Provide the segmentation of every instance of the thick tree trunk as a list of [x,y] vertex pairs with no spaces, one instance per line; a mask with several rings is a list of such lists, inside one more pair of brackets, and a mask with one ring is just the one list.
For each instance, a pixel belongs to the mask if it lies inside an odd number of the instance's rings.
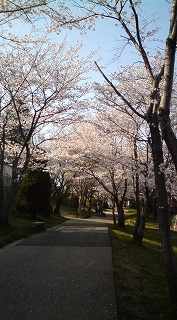
[[177,139],[172,129],[170,119],[168,115],[165,115],[162,111],[161,113],[161,128],[163,136],[163,140],[164,139],[168,149],[172,157],[175,166],[176,172],[177,170]]
[[146,223],[146,219],[149,212],[149,209],[150,207],[148,199],[146,199],[144,204],[143,207],[140,212],[141,212],[139,222],[139,224],[137,228],[135,226],[135,229],[133,237],[133,241],[136,243],[141,245],[143,241],[144,231]]
[[175,263],[174,254],[171,241],[170,232],[170,215],[168,202],[168,198],[166,188],[165,175],[163,169],[163,157],[162,144],[159,130],[158,126],[153,123],[150,127],[152,142],[152,150],[154,166],[155,180],[155,186],[157,202],[158,221],[160,233],[161,241],[162,252],[166,276],[169,289],[170,299],[171,304],[177,304],[177,271]]
[[173,0],[172,5],[170,24],[169,34],[166,43],[164,70],[163,81],[163,85],[161,98],[158,113],[161,126],[162,134],[175,165],[177,171],[177,140],[175,135],[172,130],[169,116],[170,112],[171,99],[173,84],[174,72],[176,52],[177,40],[177,0]]
[[146,221],[147,216],[149,212],[149,203],[147,198],[146,200],[143,207],[143,212],[142,210],[139,206],[139,208],[137,216],[136,224],[135,225],[135,229],[133,235],[133,242],[138,244],[141,245],[143,240],[144,232]]
[[[160,233],[163,258],[166,276],[169,288],[170,302],[175,305],[177,304],[177,271],[175,263],[173,250],[170,235],[170,209],[168,203],[168,198],[166,188],[165,175],[163,169],[163,156],[162,145],[157,118],[157,114],[151,114],[150,127],[152,142],[152,150],[154,166],[155,180],[155,185],[157,204],[158,221]],[[169,35],[166,42],[166,47],[164,63],[163,85],[159,108],[158,106],[158,118],[161,126],[161,130],[167,146],[172,156],[176,168],[177,170],[177,140],[172,130],[169,117],[170,111],[171,96],[172,92],[175,58],[177,34],[177,0],[173,0],[172,7]]]

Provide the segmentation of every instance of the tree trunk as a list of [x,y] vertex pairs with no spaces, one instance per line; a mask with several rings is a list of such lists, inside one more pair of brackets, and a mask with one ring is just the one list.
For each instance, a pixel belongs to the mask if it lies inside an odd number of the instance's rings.
[[5,197],[4,190],[3,176],[4,164],[4,160],[5,146],[6,142],[5,135],[5,129],[7,122],[7,118],[6,116],[6,120],[4,124],[2,130],[1,145],[1,149],[0,166],[0,224],[4,224],[3,219],[4,212],[3,214],[4,206]]
[[55,187],[56,195],[56,204],[54,208],[54,212],[56,215],[60,215],[60,207],[63,196],[62,187],[58,187],[54,186]]
[[89,206],[88,210],[91,211],[92,207],[92,193],[90,193],[89,200]]
[[144,204],[143,207],[143,211],[140,205],[139,204],[139,208],[136,221],[135,228],[133,235],[133,242],[134,242],[140,245],[142,244],[144,232],[146,222],[147,214],[148,216],[150,206],[149,199],[146,199]]
[[112,204],[112,208],[113,220],[114,224],[116,224],[115,210],[115,203],[113,200]]
[[[152,149],[154,165],[156,194],[157,200],[157,204],[158,220],[161,238],[162,251],[166,275],[169,289],[170,301],[172,304],[177,305],[177,271],[175,263],[173,250],[170,237],[170,213],[165,181],[165,176],[163,170],[163,158],[162,145],[160,137],[160,133],[158,127],[157,119],[154,120],[150,126],[152,142]],[[172,156],[177,171],[177,140],[172,130],[169,117],[173,82],[173,78],[175,62],[175,58],[177,38],[177,0],[173,0],[171,14],[169,35],[166,42],[166,47],[164,63],[163,86],[159,109],[158,110],[158,115],[161,127],[161,130],[167,146]]]
[[172,129],[169,116],[170,112],[171,99],[173,84],[174,70],[175,64],[175,60],[177,41],[177,0],[173,0],[171,14],[170,24],[169,35],[166,41],[165,60],[164,68],[163,83],[162,94],[160,102],[159,110],[158,110],[162,133],[167,146],[170,153],[174,162],[176,170],[177,172],[177,140],[175,135]]
[[123,228],[125,227],[125,219],[123,206],[125,198],[127,191],[127,179],[125,179],[124,190],[121,200],[120,201],[116,195],[115,201],[117,206],[118,214],[118,225]]
[[137,222],[135,225],[135,230],[133,236],[133,241],[139,244],[142,244],[145,226],[147,216],[150,211],[151,213],[150,207],[152,207],[150,201],[150,191],[148,186],[146,180],[148,177],[148,160],[149,156],[148,147],[148,143],[147,146],[147,161],[146,165],[145,182],[145,200],[143,200],[143,206],[141,202],[140,203],[139,194],[139,178],[137,173],[136,180],[136,189],[135,194],[136,198],[137,210]]
[[142,245],[143,236],[144,232],[145,223],[144,216],[143,216],[141,211],[142,211],[140,200],[140,196],[139,179],[139,172],[138,157],[137,142],[137,138],[135,135],[134,144],[134,149],[135,167],[136,171],[135,182],[135,192],[136,206],[137,214],[134,232],[133,235],[133,242],[138,244],[141,245]]
[[[138,173],[136,173],[136,177],[135,181],[136,185],[135,193],[136,203],[136,209],[137,213],[135,227],[133,235],[133,242],[138,244],[142,244],[143,234],[144,229],[142,228],[143,224],[141,224],[141,216],[142,216],[141,211],[140,201],[139,194],[140,190],[139,189],[139,177]],[[140,226],[141,225],[141,228]]]
[[57,198],[56,204],[54,208],[54,212],[56,215],[60,215],[60,207],[61,203],[60,198],[61,197]]
[[154,165],[155,181],[155,186],[157,202],[158,221],[160,233],[161,241],[161,245],[164,264],[167,281],[169,290],[170,298],[170,302],[175,305],[177,302],[177,271],[175,263],[174,254],[170,234],[170,215],[168,202],[168,198],[166,188],[165,175],[163,169],[163,157],[162,144],[159,129],[157,123],[157,118],[151,126],[150,124],[150,129],[152,141],[152,152]]
[[121,226],[119,227],[124,228],[125,226],[124,212],[123,207],[123,203],[118,200],[117,196],[115,196],[115,203],[117,208],[118,216],[118,226]]
[[118,211],[118,226],[120,226],[122,228],[126,227],[125,226],[125,220],[124,213],[123,204],[121,203],[117,205]]
[[84,197],[81,195],[79,195],[79,199],[78,210],[78,214],[81,215],[84,207]]
[[177,170],[177,140],[175,135],[172,129],[170,120],[169,116],[161,112],[161,128],[163,136],[163,140],[164,139],[168,149],[172,157],[175,166],[176,172]]
[[141,213],[139,225],[136,233],[136,241],[138,244],[142,244],[144,233],[145,226],[146,222],[146,220],[149,210],[149,203],[147,199],[146,200],[143,206],[143,212],[141,208]]

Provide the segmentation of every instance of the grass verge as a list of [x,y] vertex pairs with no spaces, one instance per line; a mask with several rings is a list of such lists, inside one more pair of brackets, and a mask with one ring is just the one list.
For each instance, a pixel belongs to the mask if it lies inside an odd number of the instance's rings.
[[[15,241],[23,238],[27,238],[33,234],[41,232],[58,224],[62,223],[67,220],[65,217],[62,217],[51,214],[49,218],[45,218],[41,216],[37,216],[36,219],[31,219],[31,217],[27,215],[23,215],[15,214],[15,213],[10,216],[9,221],[9,226],[5,227],[0,226],[0,248],[4,247],[6,245]],[[43,221],[45,222],[45,226],[39,226],[35,228],[34,229],[30,228],[30,222],[32,222],[33,221]]]
[[68,207],[64,205],[61,206],[61,211],[62,215],[66,216],[64,217],[73,216],[71,217],[86,219],[90,217],[95,213],[94,211],[90,211],[86,208],[83,210],[81,214],[78,214],[77,209],[75,209]]
[[[83,211],[82,215],[78,215],[76,210],[70,208],[63,205],[61,208],[61,212],[62,216],[58,216],[54,214],[50,214],[49,218],[45,218],[41,216],[37,216],[35,217],[37,218],[33,219],[28,215],[23,215],[15,213],[12,214],[9,219],[9,225],[10,226],[6,227],[0,225],[0,248],[4,247],[6,245],[15,241],[23,238],[27,238],[32,235],[43,231],[54,226],[64,222],[72,217],[79,217],[84,219],[89,218],[92,214],[93,216],[93,212],[88,212],[87,210]],[[45,226],[40,226],[33,228],[35,229],[30,228],[30,222],[34,222],[32,221],[43,221],[45,222]]]
[[[144,233],[143,246],[134,245],[132,241],[136,214],[135,211],[126,210],[125,216],[126,220],[126,226],[124,230],[115,225],[109,225],[109,233],[111,238],[113,254],[113,266],[115,282],[118,311],[118,320],[134,320],[141,319],[146,320],[151,319],[155,320],[160,319],[168,320],[177,319],[177,315],[170,309],[169,302],[169,298],[166,280],[163,265],[158,227],[157,224],[151,221],[147,221],[146,228]],[[175,254],[175,258],[177,259],[177,233],[172,231],[172,237]]]

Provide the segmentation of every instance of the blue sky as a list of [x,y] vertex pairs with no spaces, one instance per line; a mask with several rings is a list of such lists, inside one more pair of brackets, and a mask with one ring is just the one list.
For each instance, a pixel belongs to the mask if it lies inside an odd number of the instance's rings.
[[[122,65],[132,64],[135,59],[136,59],[135,54],[132,49],[128,48],[124,51],[119,59],[114,60],[116,52],[115,48],[119,46],[119,42],[115,39],[120,39],[119,35],[123,33],[120,28],[115,26],[115,22],[114,22],[109,19],[99,19],[96,26],[95,31],[88,31],[87,35],[80,36],[79,31],[75,30],[62,32],[67,35],[67,41],[71,43],[78,40],[82,40],[84,44],[84,49],[80,52],[84,55],[87,55],[91,51],[97,50],[97,53],[95,57],[95,60],[100,57],[104,57],[99,63],[106,68],[104,69],[107,75],[113,71],[115,71]],[[158,38],[165,40],[168,34],[169,26],[169,21],[171,6],[166,0],[143,0],[142,3],[143,10],[143,14],[147,16],[152,18],[154,14],[157,19],[156,25],[160,28],[158,35],[155,36],[156,40]],[[103,80],[101,75],[97,72],[91,72],[92,80],[97,81]],[[148,50],[152,50],[156,46],[162,45],[154,42],[148,44],[149,46]],[[60,36],[55,38],[60,38]]]
[[[97,52],[95,56],[95,60],[99,59],[100,56],[102,59],[99,63],[100,65],[105,67],[106,74],[109,74],[110,72],[118,70],[121,65],[132,64],[136,58],[135,53],[130,47],[125,50],[119,58],[114,59],[116,52],[115,48],[120,46],[120,43],[115,39],[120,39],[120,35],[124,34],[120,28],[115,26],[115,22],[114,22],[109,19],[98,19],[97,22],[96,29],[95,31],[89,30],[86,35],[81,35],[78,30],[65,30],[59,35],[53,33],[51,36],[57,43],[63,40],[64,36],[66,36],[66,41],[71,44],[75,44],[78,40],[82,40],[84,45],[83,49],[81,51],[81,55],[84,56],[89,55],[90,52],[97,50]],[[156,24],[160,29],[158,35],[155,35],[154,38],[161,38],[164,42],[168,34],[169,25],[169,21],[171,5],[168,0],[142,0],[143,15],[149,17],[153,18],[153,15],[156,13],[155,17],[158,18]],[[22,28],[24,32],[28,31],[27,26],[23,23],[16,22],[15,25],[16,33],[20,35]],[[148,46],[147,50],[151,52],[153,49],[157,50],[157,46],[165,48],[162,43],[152,42],[147,44]],[[102,81],[102,78],[99,72],[90,72],[91,80],[94,81]],[[66,5],[71,1],[67,0]]]

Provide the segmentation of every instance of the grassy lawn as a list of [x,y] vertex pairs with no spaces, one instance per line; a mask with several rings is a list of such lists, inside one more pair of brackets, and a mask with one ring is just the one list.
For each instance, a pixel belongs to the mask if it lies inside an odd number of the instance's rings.
[[[146,222],[146,228],[144,233],[143,246],[133,245],[132,240],[136,214],[134,210],[126,210],[125,214],[126,218],[126,226],[124,230],[115,225],[109,225],[109,232],[111,237],[113,254],[113,264],[118,308],[119,320],[133,320],[140,319],[144,320],[149,319],[164,319],[168,320],[173,319],[177,319],[177,315],[169,308],[169,299],[166,280],[164,272],[161,250],[159,238],[159,233],[157,224],[151,221]],[[172,237],[177,261],[177,232],[172,232]]]

